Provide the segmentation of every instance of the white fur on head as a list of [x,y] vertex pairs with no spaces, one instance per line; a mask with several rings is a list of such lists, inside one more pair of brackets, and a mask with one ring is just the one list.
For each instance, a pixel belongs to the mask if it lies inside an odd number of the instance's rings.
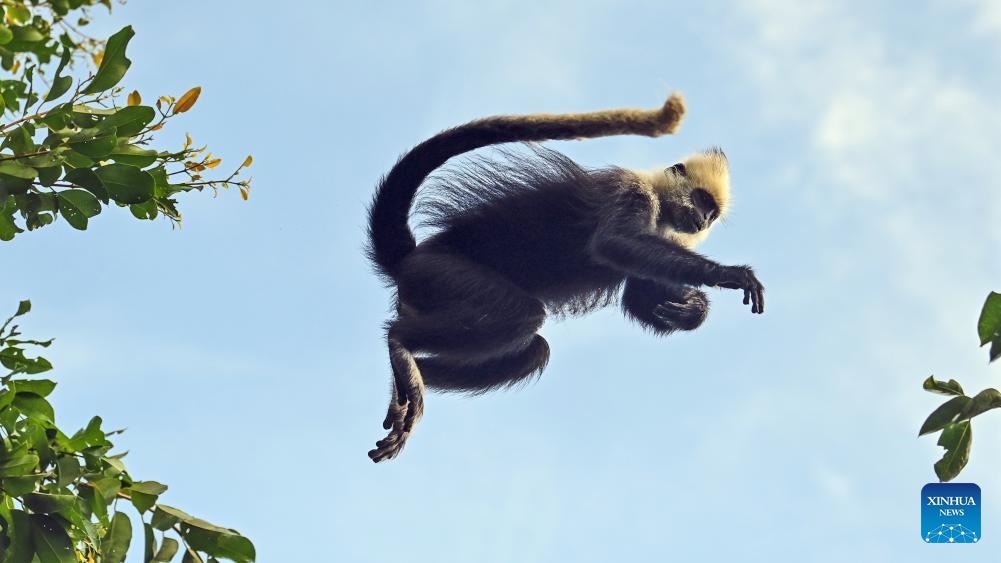
[[[690,193],[697,188],[705,189],[714,199],[720,210],[720,218],[726,215],[730,199],[730,188],[728,163],[725,154],[718,148],[713,147],[703,152],[692,155],[682,161],[684,168],[683,174],[672,168],[660,169],[640,174],[650,185],[655,193],[668,194],[690,200]],[[678,232],[666,227],[660,235],[675,241],[688,248],[693,248],[708,236],[709,229],[695,233]]]
[[729,170],[726,156],[719,148],[713,147],[704,152],[693,155],[682,161],[685,167],[687,179],[690,189],[703,188],[712,195],[720,209],[721,218],[726,214],[730,198],[730,191]]

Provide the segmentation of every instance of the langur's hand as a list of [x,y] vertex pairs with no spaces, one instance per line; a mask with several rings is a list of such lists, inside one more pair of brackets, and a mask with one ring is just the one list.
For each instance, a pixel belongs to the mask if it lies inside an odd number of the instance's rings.
[[764,289],[763,285],[756,277],[752,269],[747,266],[732,266],[725,268],[718,282],[714,284],[718,287],[743,290],[744,294],[743,303],[752,305],[752,313],[763,313],[764,305],[763,293]]

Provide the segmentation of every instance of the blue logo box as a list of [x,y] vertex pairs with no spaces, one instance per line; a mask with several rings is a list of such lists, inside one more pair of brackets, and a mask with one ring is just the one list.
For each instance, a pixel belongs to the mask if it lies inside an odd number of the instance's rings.
[[981,536],[981,490],[978,485],[971,483],[929,483],[923,487],[921,494],[922,512],[921,510],[922,540],[928,543],[979,543]]

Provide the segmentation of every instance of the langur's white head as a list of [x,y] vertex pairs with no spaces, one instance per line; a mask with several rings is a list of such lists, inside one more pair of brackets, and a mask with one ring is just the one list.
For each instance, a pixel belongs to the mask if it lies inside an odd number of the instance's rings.
[[718,148],[714,147],[686,158],[682,162],[657,172],[651,173],[649,177],[660,203],[660,209],[657,226],[662,235],[690,248],[705,239],[714,223],[726,214],[730,198],[730,188],[728,164],[725,154]]

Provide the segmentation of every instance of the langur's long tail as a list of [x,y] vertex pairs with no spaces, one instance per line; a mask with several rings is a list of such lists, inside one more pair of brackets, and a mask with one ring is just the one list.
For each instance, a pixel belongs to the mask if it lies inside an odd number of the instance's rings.
[[395,280],[399,264],[416,246],[416,240],[408,224],[409,214],[418,189],[426,177],[452,157],[486,146],[510,142],[581,139],[618,135],[640,135],[656,137],[677,131],[685,112],[685,104],[680,94],[674,92],[661,108],[651,110],[621,109],[571,114],[538,114],[519,116],[498,116],[477,120],[442,132],[421,143],[404,155],[380,182],[369,210],[369,242],[368,253],[382,275]]

